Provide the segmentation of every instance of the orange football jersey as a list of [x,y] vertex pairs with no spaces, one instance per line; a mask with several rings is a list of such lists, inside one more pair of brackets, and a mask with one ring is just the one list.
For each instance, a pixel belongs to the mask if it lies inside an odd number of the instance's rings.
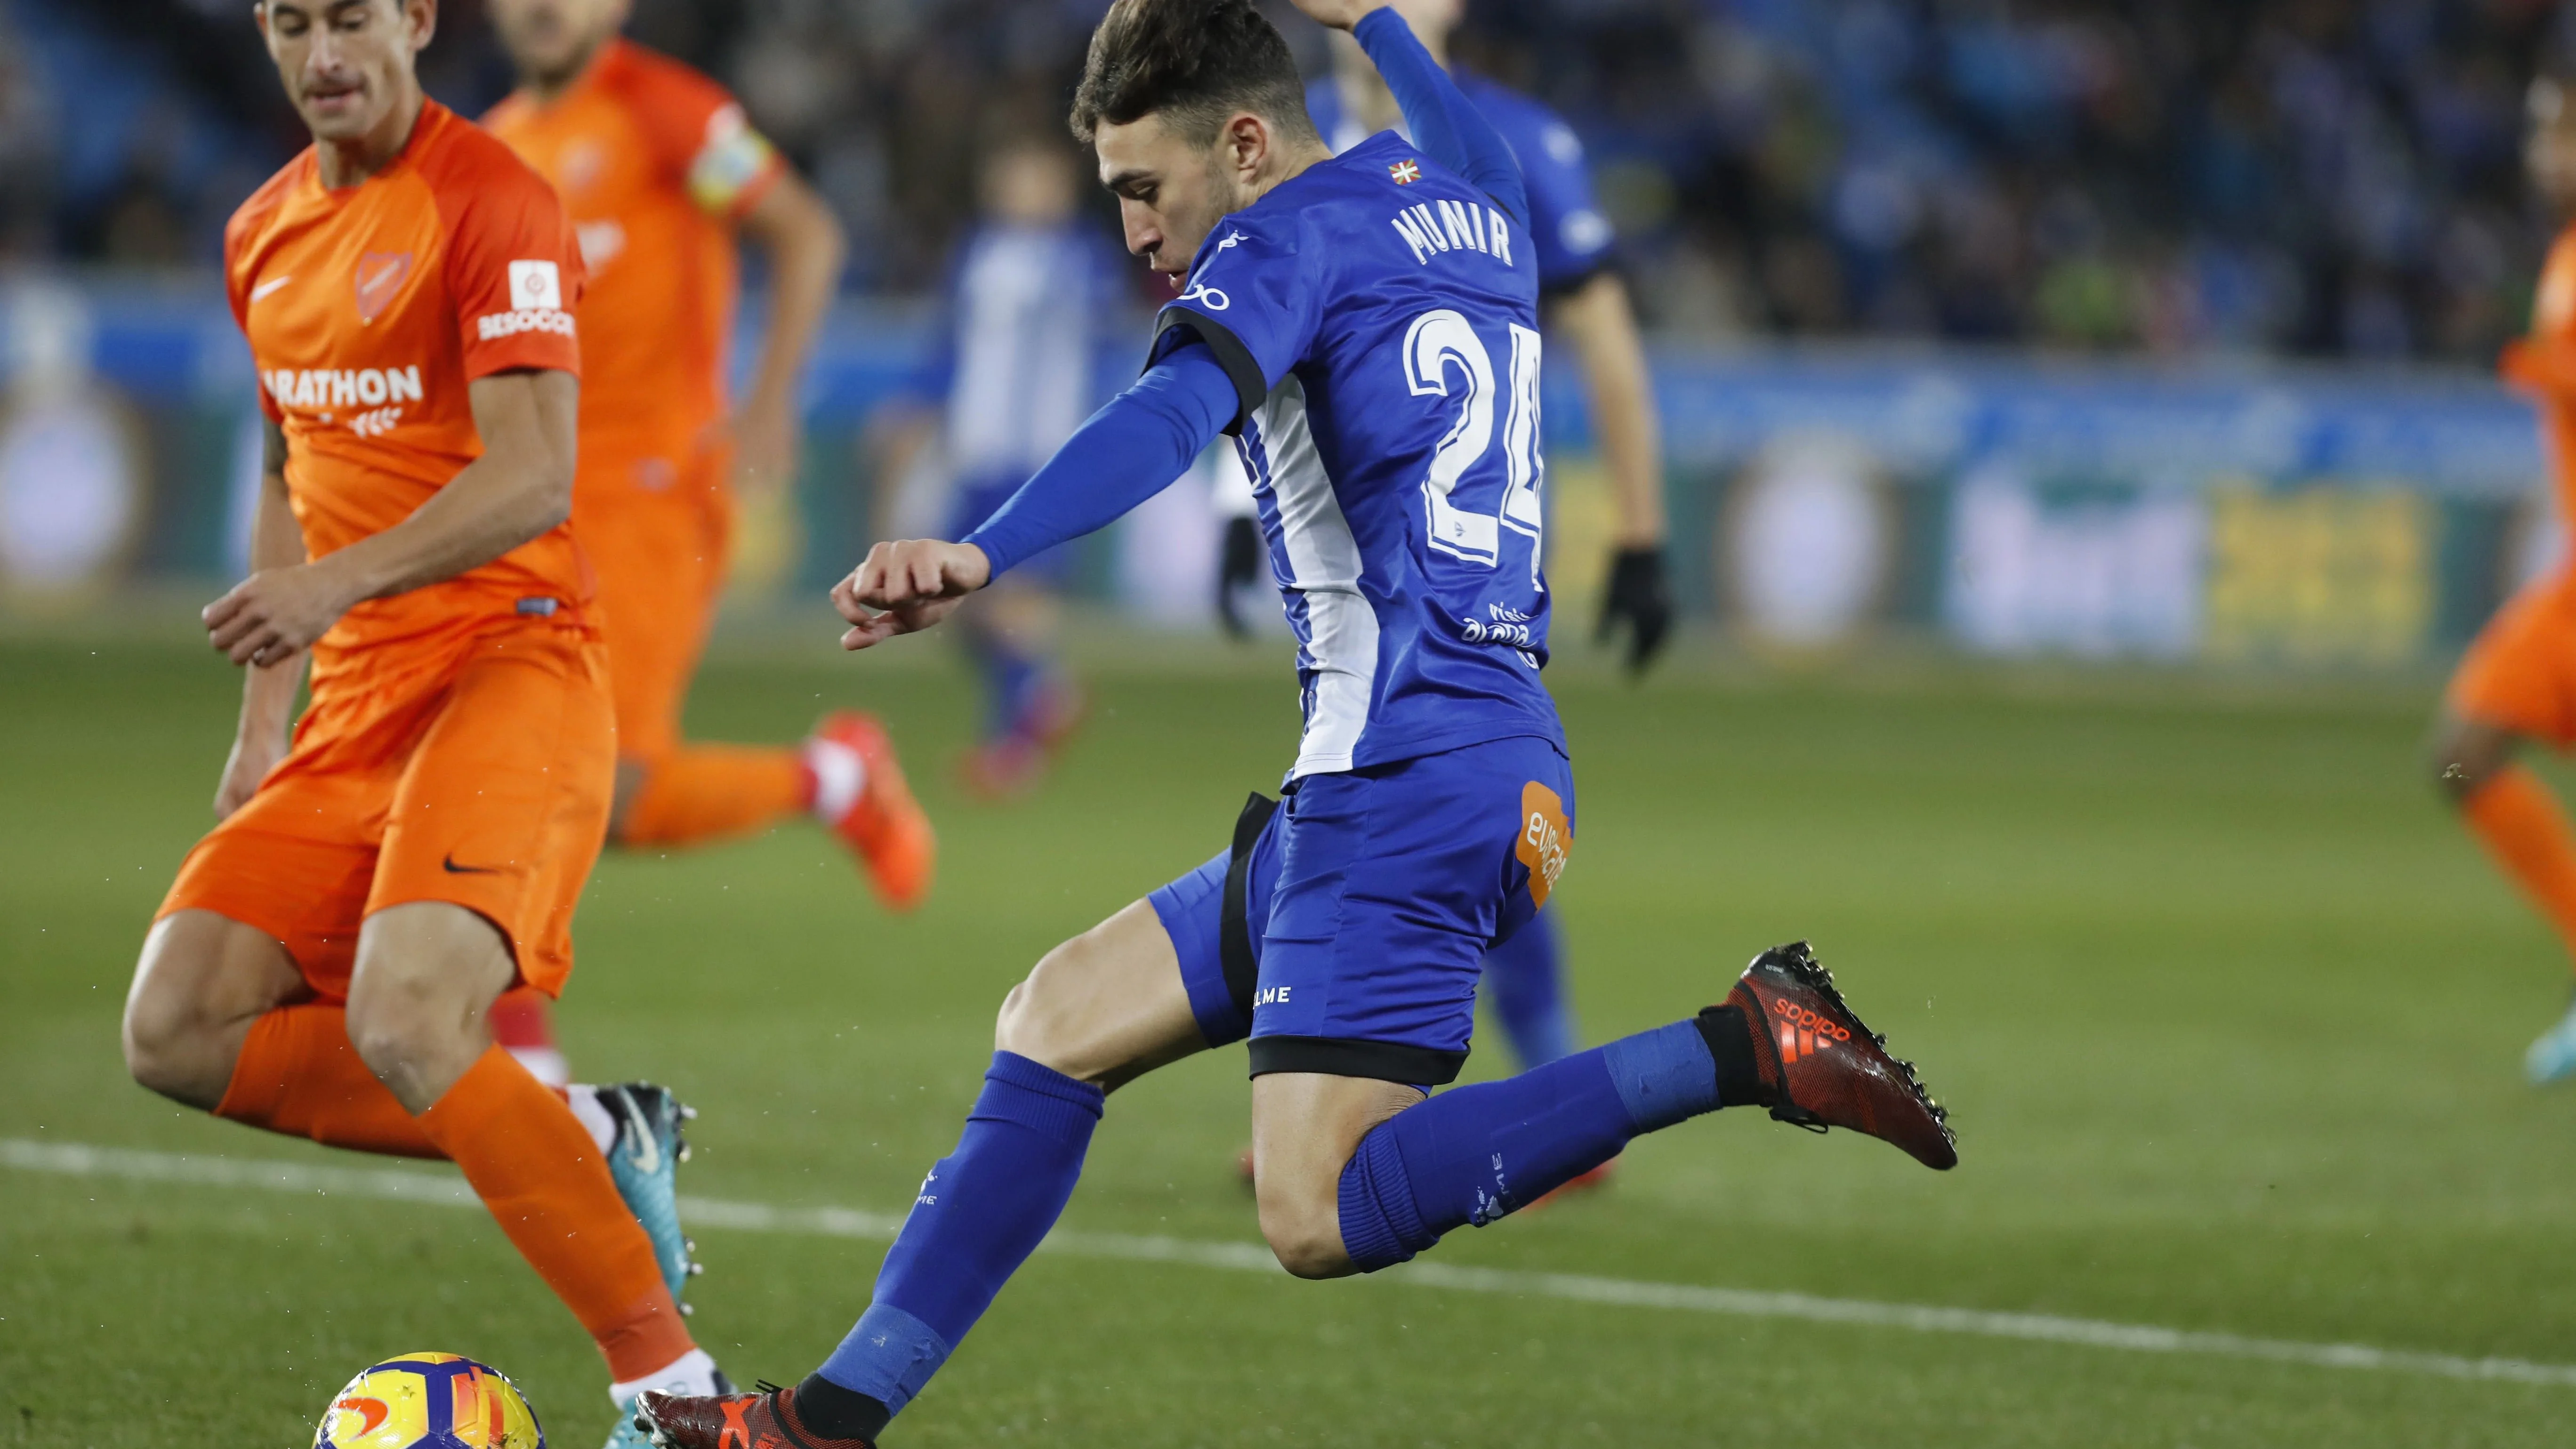
[[2506,348],[2501,369],[2506,378],[2533,394],[2539,405],[2559,497],[2560,517],[2576,524],[2576,225],[2562,232],[2549,251],[2538,283],[2529,335]]
[[580,413],[584,450],[595,456],[682,464],[706,444],[725,413],[724,363],[739,289],[734,224],[778,180],[783,164],[725,90],[691,68],[622,39],[612,39],[567,92],[543,104],[521,92],[487,115],[484,123],[554,184],[575,227],[590,279],[579,313],[589,361]]
[[[242,205],[226,227],[225,250],[228,295],[258,368],[261,405],[288,440],[286,482],[309,556],[319,557],[401,522],[482,452],[466,386],[471,380],[511,369],[581,371],[573,309],[584,282],[577,248],[552,189],[502,144],[435,102],[426,102],[402,155],[360,184],[334,190],[321,185],[315,151],[308,148]],[[567,524],[442,584],[356,605],[322,642],[335,647],[435,628],[463,613],[509,611],[533,596],[572,605],[589,599],[589,574]]]

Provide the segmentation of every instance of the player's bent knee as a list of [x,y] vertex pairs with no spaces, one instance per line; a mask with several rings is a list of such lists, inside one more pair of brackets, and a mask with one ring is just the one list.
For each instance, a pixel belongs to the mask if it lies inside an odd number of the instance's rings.
[[139,992],[128,1001],[122,1025],[122,1052],[131,1077],[141,1086],[166,1097],[206,1105],[203,1060],[204,1024],[185,1012]]
[[362,929],[347,1001],[346,1022],[350,1042],[365,1063],[414,1112],[425,1110],[490,1046],[483,1012],[516,978],[507,938],[484,917],[463,907],[443,902],[422,902],[387,908],[371,917]]
[[121,1047],[130,1076],[144,1088],[189,1105],[212,1110],[228,1087],[241,1037],[256,1018],[299,992],[302,982],[281,946],[248,927],[205,911],[189,910],[158,920],[147,937],[121,1020]]
[[2435,787],[2455,804],[2463,801],[2484,783],[2489,771],[2477,767],[2467,751],[2458,747],[2454,740],[2438,740],[2426,756],[2426,765]]
[[1282,1267],[1293,1276],[1314,1281],[1347,1276],[1357,1271],[1341,1238],[1337,1212],[1331,1203],[1320,1204],[1276,1202],[1265,1194],[1259,1213],[1262,1234]]
[[125,1004],[121,1025],[121,1042],[124,1058],[134,1081],[156,1092],[171,1096],[178,1062],[188,1036],[186,1008],[151,970],[149,953]]
[[2440,730],[2426,759],[2435,785],[2453,804],[2465,804],[2511,762],[2520,740],[2509,730],[2468,720],[2451,720]]
[[1283,1268],[1292,1275],[1312,1280],[1345,1276],[1356,1271],[1344,1245],[1339,1216],[1339,1173],[1307,1172],[1275,1160],[1267,1164],[1255,1187],[1257,1217],[1262,1235]]
[[434,1021],[420,1010],[421,1003],[404,995],[379,991],[362,996],[352,993],[345,1020],[351,1045],[372,1072],[381,1079],[408,1070],[458,1034],[453,1027]]
[[191,1051],[196,1036],[188,1031],[185,1017],[138,998],[129,1000],[122,1025],[123,1057],[133,1080],[150,1091],[175,1099],[205,1106],[203,1073],[198,1067],[199,1052]]
[[1085,1015],[1071,992],[1084,971],[1087,937],[1077,937],[1061,944],[1044,956],[1028,977],[1010,988],[997,1015],[994,1046],[1080,1080],[1094,1081],[1112,1067],[1094,1033],[1084,1030]]

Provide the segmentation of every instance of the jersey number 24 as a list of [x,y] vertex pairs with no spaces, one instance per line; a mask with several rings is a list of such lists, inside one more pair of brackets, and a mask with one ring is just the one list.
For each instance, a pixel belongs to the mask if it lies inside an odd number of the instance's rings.
[[1509,387],[1503,433],[1505,484],[1491,512],[1467,504],[1455,494],[1493,444],[1496,384],[1490,352],[1465,315],[1446,308],[1424,312],[1411,323],[1402,349],[1411,395],[1453,397],[1453,370],[1463,391],[1456,421],[1440,441],[1421,487],[1426,504],[1429,542],[1436,549],[1469,562],[1497,568],[1506,529],[1529,540],[1530,574],[1533,589],[1542,589],[1541,568],[1543,462],[1540,450],[1539,407],[1542,353],[1540,333],[1517,324],[1509,324],[1511,349]]

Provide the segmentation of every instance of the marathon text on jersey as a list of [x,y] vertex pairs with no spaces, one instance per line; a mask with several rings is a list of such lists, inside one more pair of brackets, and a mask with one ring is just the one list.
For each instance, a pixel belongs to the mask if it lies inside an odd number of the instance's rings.
[[335,369],[274,369],[263,380],[278,408],[311,411],[419,401],[424,397],[420,368],[414,365],[397,368]]

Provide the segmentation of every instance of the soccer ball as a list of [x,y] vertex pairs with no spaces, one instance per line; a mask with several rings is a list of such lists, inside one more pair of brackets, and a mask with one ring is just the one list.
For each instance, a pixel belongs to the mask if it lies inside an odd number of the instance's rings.
[[323,1416],[314,1441],[315,1449],[544,1449],[545,1438],[533,1410],[513,1384],[495,1370],[456,1354],[426,1352],[401,1355],[363,1370],[341,1390]]

